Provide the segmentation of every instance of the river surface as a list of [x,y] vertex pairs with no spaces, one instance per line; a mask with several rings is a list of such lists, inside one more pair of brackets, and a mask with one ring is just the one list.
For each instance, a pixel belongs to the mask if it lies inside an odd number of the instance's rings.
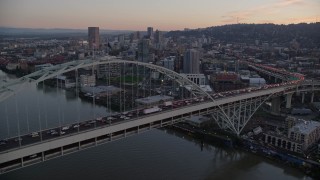
[[[116,179],[202,179],[268,180],[272,179],[279,180],[311,179],[298,170],[271,161],[253,154],[232,149],[206,144],[202,147],[199,141],[181,133],[170,130],[157,130],[157,129],[137,135],[65,156],[8,173],[0,176],[0,180],[25,180],[32,180],[43,179],[47,180],[68,179],[91,179],[95,180]],[[0,103],[0,139],[4,139],[8,137],[15,136],[42,129],[84,120],[105,115],[109,113],[105,107],[95,106],[90,102],[84,101],[75,96],[73,92],[58,89],[41,85],[32,87],[22,89],[20,93]],[[0,71],[0,80],[14,78]]]

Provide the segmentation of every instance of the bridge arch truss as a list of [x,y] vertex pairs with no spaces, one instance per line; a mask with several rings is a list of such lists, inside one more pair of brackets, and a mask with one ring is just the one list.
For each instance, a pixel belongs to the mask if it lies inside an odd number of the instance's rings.
[[176,82],[181,86],[190,86],[189,90],[193,95],[198,96],[207,97],[213,101],[215,100],[208,93],[203,90],[196,84],[192,81],[185,77],[180,75],[180,74],[166,68],[152,64],[135,61],[123,60],[115,58],[107,58],[109,59],[97,60],[81,60],[69,62],[62,64],[57,65],[40,70],[25,76],[13,81],[3,83],[0,88],[0,102],[4,100],[17,93],[27,86],[41,82],[47,79],[50,79],[67,72],[73,71],[77,71],[79,69],[88,67],[92,67],[100,65],[108,64],[112,65],[113,64],[130,64],[147,67],[152,70],[158,71],[159,73],[164,74]]

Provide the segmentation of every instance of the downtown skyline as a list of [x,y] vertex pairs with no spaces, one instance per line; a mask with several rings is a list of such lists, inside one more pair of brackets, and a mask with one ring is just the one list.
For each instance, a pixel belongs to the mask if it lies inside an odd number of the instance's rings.
[[240,23],[265,23],[284,24],[299,23],[303,22],[307,23],[318,22],[320,19],[320,1],[316,0],[270,0],[266,1],[256,0],[244,0],[240,2],[234,2],[231,0],[220,1],[212,0],[200,0],[196,1],[192,0],[167,0],[157,1],[137,0],[133,1],[127,0],[119,0],[115,1],[107,0],[95,0],[91,1],[79,0],[70,0],[66,1],[58,0],[54,1],[44,0],[30,0],[26,1],[12,0],[0,0],[0,27],[7,27],[30,28],[57,28],[84,29],[90,26],[98,26],[102,29],[127,30],[145,30],[146,27],[151,26],[165,31],[172,30],[181,30],[185,28],[204,28],[206,27]]

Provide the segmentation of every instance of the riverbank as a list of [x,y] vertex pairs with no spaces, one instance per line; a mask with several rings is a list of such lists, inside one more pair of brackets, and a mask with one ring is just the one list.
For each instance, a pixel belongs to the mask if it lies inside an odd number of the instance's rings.
[[199,128],[193,127],[184,123],[179,123],[166,128],[168,128],[182,132],[186,135],[190,136],[197,139],[203,143],[205,142],[213,145],[217,145],[222,146],[226,148],[233,148],[239,150],[248,152],[262,157],[272,161],[272,162],[292,167],[315,179],[320,179],[320,166],[306,159],[282,152],[273,148],[264,146],[251,140],[241,139],[230,134],[219,132],[220,131],[214,132],[209,132],[205,130]]

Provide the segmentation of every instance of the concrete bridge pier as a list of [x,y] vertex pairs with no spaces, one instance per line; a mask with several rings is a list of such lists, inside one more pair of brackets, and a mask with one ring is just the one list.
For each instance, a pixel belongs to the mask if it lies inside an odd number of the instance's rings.
[[291,108],[291,105],[293,93],[290,93],[286,95],[286,108],[289,109]]
[[271,112],[275,114],[280,114],[280,105],[281,101],[280,103],[280,97],[273,97],[271,103]]
[[311,97],[311,98],[310,102],[313,103],[314,101],[314,92],[312,92]]

